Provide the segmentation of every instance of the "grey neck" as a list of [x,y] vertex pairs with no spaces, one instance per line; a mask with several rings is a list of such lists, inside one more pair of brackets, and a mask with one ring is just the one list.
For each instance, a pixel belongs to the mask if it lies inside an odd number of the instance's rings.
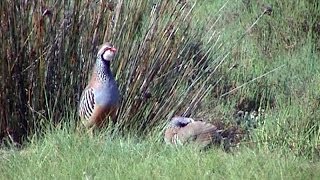
[[97,77],[102,81],[106,81],[110,79],[111,78],[113,78],[112,73],[110,69],[110,61],[106,61],[101,59],[103,58],[99,57],[98,58],[95,65],[95,70],[97,74]]

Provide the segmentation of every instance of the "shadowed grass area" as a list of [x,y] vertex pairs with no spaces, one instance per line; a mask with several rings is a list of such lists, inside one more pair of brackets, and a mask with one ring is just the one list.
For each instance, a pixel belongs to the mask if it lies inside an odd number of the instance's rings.
[[214,178],[241,179],[315,179],[320,178],[319,163],[310,163],[305,159],[296,157],[291,153],[280,153],[276,148],[273,152],[266,149],[252,150],[244,147],[233,153],[226,153],[218,149],[214,149],[204,152],[200,152],[190,147],[176,149],[171,147],[166,146],[161,143],[155,143],[153,139],[143,141],[133,138],[120,138],[105,136],[105,132],[98,135],[94,138],[72,132],[67,129],[63,128],[60,130],[48,130],[42,138],[36,138],[22,150],[15,150],[1,151],[0,168],[1,177],[5,179],[132,179],[210,179]]

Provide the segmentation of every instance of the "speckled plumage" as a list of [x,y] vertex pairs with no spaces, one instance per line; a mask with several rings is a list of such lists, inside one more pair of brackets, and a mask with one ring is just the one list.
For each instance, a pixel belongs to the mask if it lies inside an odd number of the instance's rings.
[[84,123],[86,127],[98,126],[100,128],[109,115],[114,122],[117,109],[119,105],[120,99],[120,95],[117,84],[114,78],[110,69],[110,62],[113,58],[115,53],[115,48],[109,43],[104,43],[98,52],[96,62],[93,69],[91,77],[87,86],[82,93],[80,100],[79,107],[79,115]]

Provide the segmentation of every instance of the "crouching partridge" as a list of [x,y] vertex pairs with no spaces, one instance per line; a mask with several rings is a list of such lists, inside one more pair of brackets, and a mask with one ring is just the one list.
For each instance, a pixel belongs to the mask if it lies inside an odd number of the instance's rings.
[[81,119],[85,126],[89,128],[92,127],[100,127],[104,124],[108,117],[115,121],[116,112],[120,102],[120,95],[117,84],[112,73],[110,69],[110,64],[113,59],[115,55],[116,51],[112,44],[107,42],[102,45],[99,50],[97,54],[97,58],[88,84],[82,93],[80,100],[78,112]]
[[213,124],[202,121],[195,121],[194,119],[185,117],[174,117],[171,121],[169,126],[166,130],[164,139],[167,144],[180,145],[184,145],[189,143],[193,143],[203,148],[206,148],[213,144],[217,142],[220,142],[221,138],[220,134],[218,132],[217,128]]

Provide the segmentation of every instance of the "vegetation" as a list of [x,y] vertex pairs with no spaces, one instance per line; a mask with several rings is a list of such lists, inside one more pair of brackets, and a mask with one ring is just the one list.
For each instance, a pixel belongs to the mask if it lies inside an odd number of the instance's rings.
[[19,151],[12,151],[1,152],[0,160],[1,164],[0,169],[1,179],[213,179],[217,178],[238,179],[316,179],[320,176],[319,167],[319,163],[310,163],[303,158],[297,158],[291,154],[281,155],[277,152],[263,151],[256,151],[251,149],[245,148],[239,150],[233,154],[226,153],[219,149],[214,149],[200,153],[189,147],[178,149],[172,148],[156,142],[151,139],[142,141],[132,136],[125,139],[113,138],[102,134],[93,138],[69,131],[66,127],[59,130],[48,131],[44,139],[33,139],[26,149]]
[[[109,2],[73,1],[6,1],[0,1],[0,37],[1,41],[0,48],[0,143],[2,148],[0,155],[0,172],[6,179],[37,178],[131,178],[165,178],[178,177],[195,178],[228,177],[234,179],[260,178],[271,179],[287,178],[300,179],[304,177],[317,179],[320,150],[320,90],[320,64],[319,59],[320,3],[307,0],[296,2],[273,0],[267,2],[246,0],[222,1],[204,0],[199,2],[179,0],[145,1],[146,0]],[[87,81],[99,45],[106,41],[112,41],[119,50],[112,68],[120,87],[122,102],[117,119],[118,124],[90,138],[74,126],[78,119],[76,112],[79,96]],[[176,149],[162,146],[162,130],[173,115],[200,117],[215,123],[227,131],[226,137],[237,132],[244,132],[234,143],[239,148],[233,148],[231,153],[224,152],[219,148],[199,153],[190,147]],[[241,111],[249,114],[258,113],[257,117],[235,117]],[[21,144],[20,150],[10,145]]]

